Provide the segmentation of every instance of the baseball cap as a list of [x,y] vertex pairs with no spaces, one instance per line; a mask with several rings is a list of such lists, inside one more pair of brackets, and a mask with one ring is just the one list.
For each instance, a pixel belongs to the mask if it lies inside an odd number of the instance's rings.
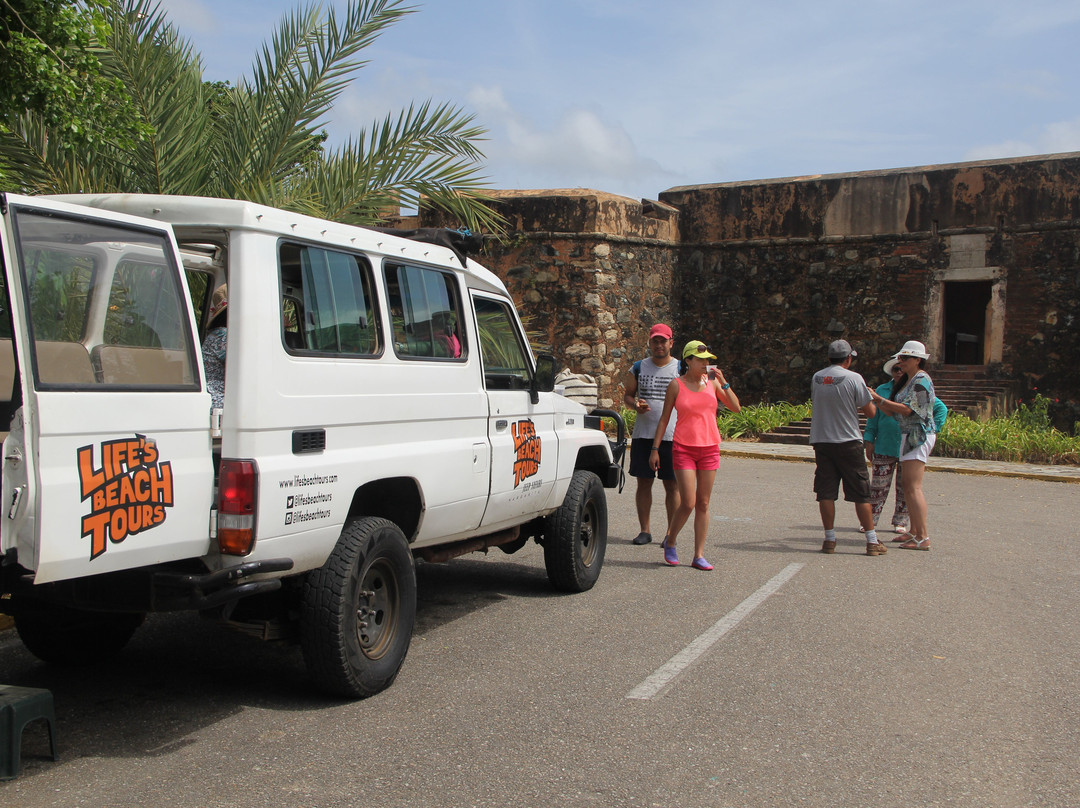
[[657,336],[661,336],[666,339],[672,339],[673,336],[671,328],[664,324],[658,323],[651,328],[649,335],[649,340]]
[[692,356],[700,358],[717,358],[714,354],[710,352],[707,346],[701,341],[694,340],[687,343],[684,347],[681,358],[685,359]]
[[828,349],[828,357],[831,359],[844,359],[850,356],[858,356],[857,352],[853,349],[848,341],[842,339],[831,342]]

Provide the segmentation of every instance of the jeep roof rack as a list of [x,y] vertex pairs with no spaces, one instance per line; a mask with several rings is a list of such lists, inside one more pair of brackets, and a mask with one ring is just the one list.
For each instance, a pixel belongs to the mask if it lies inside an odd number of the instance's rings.
[[452,250],[461,262],[462,266],[466,266],[467,255],[478,254],[483,245],[484,236],[465,228],[454,230],[447,228],[419,228],[408,230],[403,230],[387,227],[369,227],[374,231],[409,239],[415,241],[446,247]]

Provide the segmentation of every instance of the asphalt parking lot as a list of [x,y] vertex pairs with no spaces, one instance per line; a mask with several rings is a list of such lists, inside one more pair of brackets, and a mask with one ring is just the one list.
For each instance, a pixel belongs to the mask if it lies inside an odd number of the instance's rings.
[[568,597],[551,591],[535,544],[510,557],[498,551],[419,568],[419,624],[408,658],[393,688],[364,702],[330,702],[309,690],[296,648],[259,642],[188,615],[154,615],[114,663],[88,671],[55,670],[39,664],[9,631],[0,635],[0,683],[51,688],[56,700],[61,761],[52,763],[41,724],[25,732],[22,776],[0,785],[0,804],[15,806],[564,806],[1074,806],[1080,804],[1080,616],[1080,559],[1072,547],[1080,517],[1080,489],[1070,483],[944,473],[926,476],[933,550],[866,557],[852,508],[840,503],[838,552],[823,556],[809,464],[725,456],[714,496],[708,557],[717,567],[712,573],[663,566],[657,544],[637,548],[632,485],[609,498],[611,519],[606,566],[593,591]]

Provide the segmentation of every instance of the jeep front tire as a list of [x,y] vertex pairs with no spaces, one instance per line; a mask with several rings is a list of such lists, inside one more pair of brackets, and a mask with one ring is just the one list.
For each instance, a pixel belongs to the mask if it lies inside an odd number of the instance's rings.
[[557,589],[570,592],[584,592],[594,585],[601,571],[606,549],[608,518],[606,498],[601,481],[592,471],[578,470],[574,474],[562,506],[546,519],[544,541],[545,564],[549,579]]

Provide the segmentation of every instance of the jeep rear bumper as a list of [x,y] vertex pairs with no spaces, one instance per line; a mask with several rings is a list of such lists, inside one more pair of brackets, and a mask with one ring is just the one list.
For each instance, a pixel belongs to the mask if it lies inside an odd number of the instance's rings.
[[259,574],[287,571],[293,568],[292,559],[269,559],[261,561],[254,561],[212,572],[195,574],[168,572],[156,572],[153,576],[153,610],[164,611],[212,608],[247,596],[275,591],[281,588],[281,578],[275,578],[256,581],[243,580]]
[[4,567],[0,575],[0,593],[11,597],[4,599],[4,612],[14,615],[19,608],[34,608],[33,604],[50,603],[91,611],[114,612],[158,612],[208,609],[252,595],[275,591],[283,586],[280,577],[254,581],[248,579],[261,574],[278,573],[293,569],[293,560],[285,558],[249,562],[213,572],[205,572],[190,565],[188,570],[167,567],[134,569],[34,585],[32,573],[14,565]]

